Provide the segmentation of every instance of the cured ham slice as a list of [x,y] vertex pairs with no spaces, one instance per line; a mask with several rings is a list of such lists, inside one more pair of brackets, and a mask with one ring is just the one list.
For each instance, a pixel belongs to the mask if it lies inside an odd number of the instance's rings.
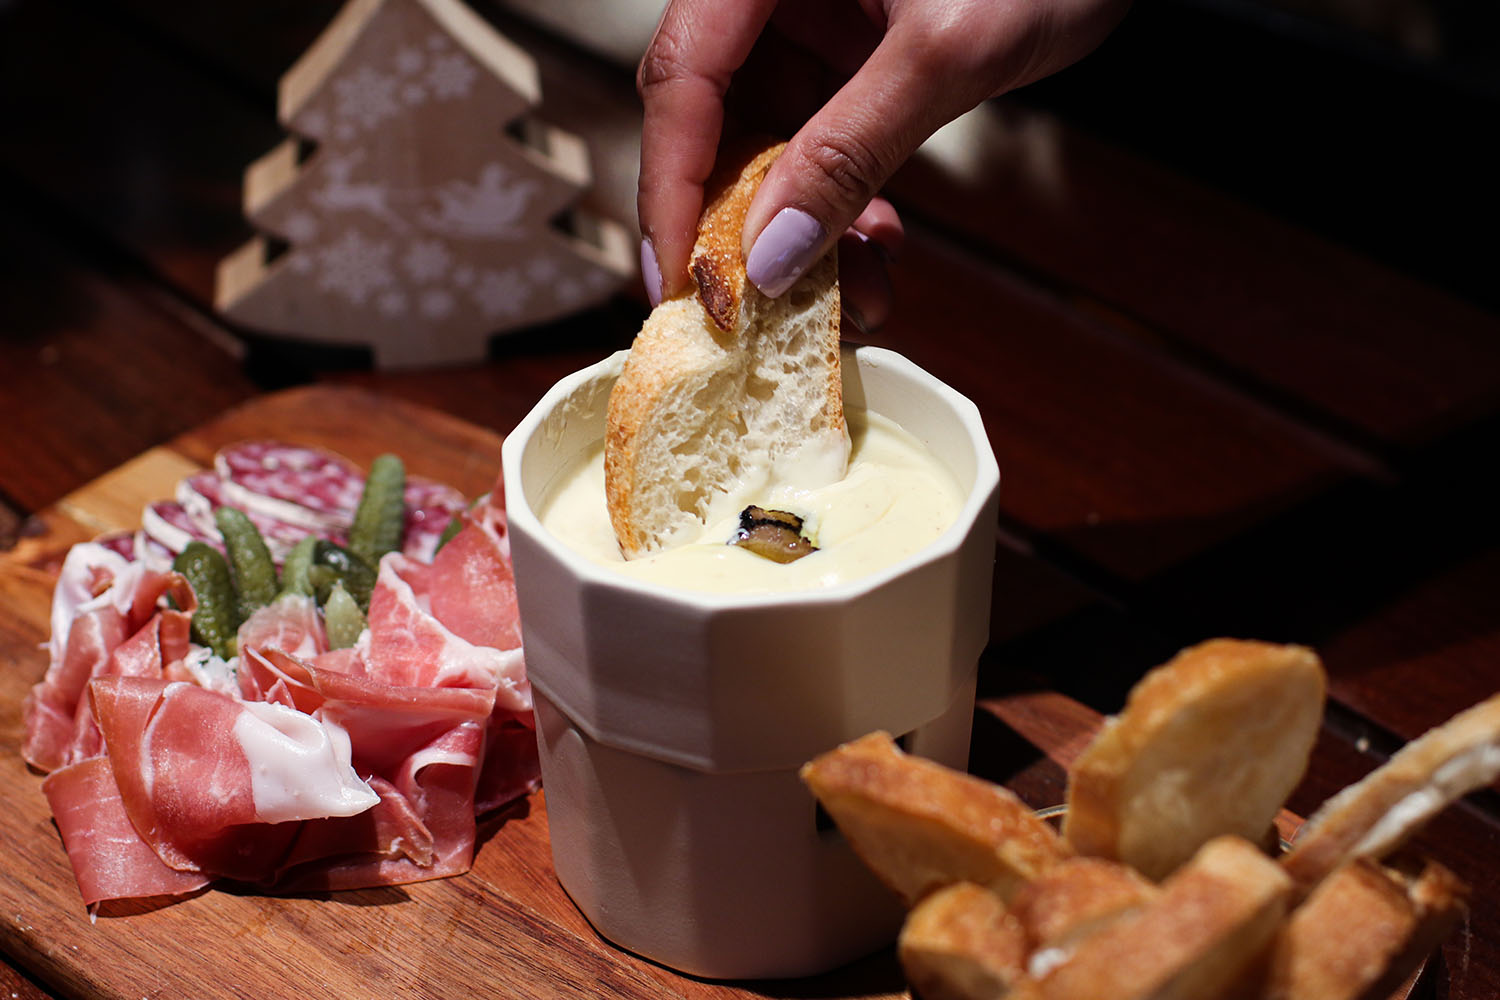
[[209,884],[210,878],[196,871],[180,871],[167,865],[139,836],[124,808],[108,758],[100,756],[52,772],[42,786],[68,854],[83,901],[88,907],[110,898],[174,896],[192,892]]
[[[464,498],[441,483],[407,481],[407,545],[382,559],[364,630],[354,647],[330,651],[322,614],[311,596],[284,595],[239,625],[236,658],[226,661],[189,640],[195,597],[184,578],[168,569],[171,552],[193,537],[216,543],[212,511],[235,498],[219,472],[185,480],[175,501],[152,504],[143,520],[158,529],[75,546],[66,559],[55,592],[47,674],[26,699],[25,758],[51,774],[43,784],[85,901],[191,893],[221,878],[276,892],[386,885],[460,874],[472,864],[476,816],[537,788],[540,773],[501,501],[493,497],[469,510]],[[304,506],[303,520],[347,524],[365,482],[356,468],[333,454],[263,442],[220,453],[242,496]],[[465,527],[439,550],[438,538],[454,516]],[[273,516],[261,505],[250,515],[265,534]],[[310,529],[284,523],[283,543]]]
[[[65,559],[54,596],[48,671],[23,702],[25,729],[21,753],[28,762],[46,772],[96,752],[96,739],[85,689],[93,678],[123,672],[142,674],[160,671],[164,659],[180,657],[187,647],[187,613],[195,607],[192,592],[180,575],[153,570],[143,563],[128,563],[114,551],[92,542],[74,546]],[[157,612],[157,602],[169,592],[183,611]]]

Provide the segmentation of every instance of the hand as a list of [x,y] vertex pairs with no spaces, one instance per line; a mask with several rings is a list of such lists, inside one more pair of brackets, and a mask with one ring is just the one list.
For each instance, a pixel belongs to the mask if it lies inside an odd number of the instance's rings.
[[841,236],[841,274],[847,310],[877,327],[890,308],[881,260],[899,247],[902,227],[892,207],[874,196],[896,169],[938,128],[987,99],[1056,71],[1093,49],[1121,16],[1129,0],[788,0],[670,0],[638,70],[644,117],[638,209],[643,232],[642,269],[653,304],[687,287],[687,268],[705,189],[726,124],[726,102],[760,130],[794,134],[750,206],[743,231],[748,276],[766,295],[779,296]]

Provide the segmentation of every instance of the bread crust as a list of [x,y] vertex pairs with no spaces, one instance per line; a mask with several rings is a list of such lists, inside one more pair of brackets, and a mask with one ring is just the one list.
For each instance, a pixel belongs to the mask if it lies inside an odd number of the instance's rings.
[[1431,861],[1414,881],[1367,859],[1357,859],[1329,876],[1289,917],[1278,934],[1261,985],[1245,994],[1260,1000],[1385,1000],[1452,930],[1462,913],[1466,890],[1453,873]]
[[1001,786],[902,752],[887,733],[877,731],[820,756],[802,767],[801,775],[865,864],[911,905],[938,888],[961,881],[983,885],[1008,901],[1023,885],[1071,855],[1061,838],[1021,800]]
[[743,225],[750,205],[764,177],[786,146],[783,142],[765,148],[747,147],[730,156],[717,172],[708,189],[717,192],[710,200],[701,215],[690,267],[703,307],[718,328],[725,333],[733,331],[739,318],[744,292],[749,284],[742,249]]
[[[605,444],[606,503],[617,541],[625,558],[636,558],[665,545],[676,530],[704,520],[705,510],[737,475],[722,453],[725,441],[740,440],[748,448],[773,460],[813,441],[847,448],[839,351],[840,317],[836,256],[832,252],[817,263],[779,300],[766,299],[747,279],[741,247],[745,215],[759,185],[784,146],[776,143],[729,155],[711,183],[690,265],[694,289],[658,305],[646,319],[609,399]],[[783,430],[756,430],[755,413],[770,414],[763,426],[796,425]],[[797,368],[782,364],[796,349]],[[700,455],[703,467],[683,472]]]
[[1499,693],[1449,719],[1406,745],[1383,765],[1326,801],[1302,827],[1282,863],[1304,892],[1347,861],[1358,856],[1385,857],[1418,831],[1431,817],[1468,792],[1495,781],[1500,774],[1500,697]]
[[1078,943],[1064,961],[1047,971],[1036,969],[1013,990],[1015,997],[1042,1000],[1079,1000],[1108,997],[1112,1000],[1181,1000],[1222,996],[1264,955],[1284,915],[1291,885],[1284,873],[1251,843],[1234,836],[1213,839],[1164,883],[1160,894],[1136,911],[1110,923]]
[[1215,835],[1232,834],[1254,840],[1267,831],[1288,795],[1303,776],[1322,717],[1326,681],[1318,657],[1305,647],[1218,638],[1190,648],[1146,675],[1133,689],[1123,712],[1106,724],[1070,770],[1064,835],[1078,853],[1123,861],[1155,880],[1162,879]]
[[994,892],[969,882],[958,882],[929,894],[910,912],[898,940],[898,955],[908,980],[921,1000],[977,1000],[984,997],[1000,997],[1025,974],[1029,943],[1021,924]]

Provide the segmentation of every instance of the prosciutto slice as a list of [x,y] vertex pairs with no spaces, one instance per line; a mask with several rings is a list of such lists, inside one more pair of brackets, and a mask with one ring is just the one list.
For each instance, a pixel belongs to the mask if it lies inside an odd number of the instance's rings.
[[[428,560],[393,552],[382,560],[365,630],[354,647],[329,651],[321,613],[309,596],[284,596],[240,625],[237,658],[225,661],[189,640],[194,595],[184,579],[117,539],[76,546],[67,557],[55,592],[47,674],[26,699],[25,759],[50,774],[43,784],[86,905],[122,898],[191,893],[222,879],[275,892],[385,885],[459,874],[472,864],[476,815],[535,789],[540,782],[529,687],[525,675],[502,508],[494,496],[468,511],[460,496],[416,482],[428,505],[418,525],[460,517],[464,528]],[[345,467],[324,453],[298,472],[323,485],[330,517]],[[260,474],[246,476],[240,488],[265,487],[273,456],[297,455],[266,446],[258,449]],[[211,482],[199,481],[206,503],[224,501]]]

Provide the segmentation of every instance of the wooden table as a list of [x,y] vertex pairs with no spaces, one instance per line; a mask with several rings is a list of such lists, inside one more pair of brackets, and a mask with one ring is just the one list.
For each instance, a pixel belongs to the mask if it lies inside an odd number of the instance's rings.
[[[1463,231],[1494,235],[1493,154],[1469,146],[1493,105],[1353,59],[1316,68],[1305,50],[1269,39],[1235,42],[1171,5],[1138,11],[1095,58],[1034,94],[989,103],[902,170],[888,190],[909,224],[909,242],[894,272],[897,317],[869,340],[902,351],[979,403],[1003,472],[992,640],[983,662],[972,767],[1044,806],[1060,798],[1061,769],[1036,747],[1064,747],[1095,713],[1115,710],[1133,679],[1180,647],[1211,635],[1240,635],[1315,645],[1333,678],[1328,716],[1311,771],[1290,805],[1304,813],[1431,725],[1500,688],[1500,504],[1491,473],[1500,444],[1500,319],[1492,273],[1464,251]],[[486,363],[431,372],[375,373],[351,354],[300,347],[227,328],[212,311],[214,265],[250,234],[240,212],[240,170],[283,137],[274,117],[273,83],[338,7],[324,0],[202,6],[166,0],[11,0],[0,20],[0,550],[47,528],[38,515],[105,472],[272,390],[311,384],[354,387],[426,407],[503,435],[556,378],[628,343],[645,310],[639,288],[582,317],[496,341]],[[628,74],[490,6],[479,9],[542,59],[543,116],[592,140],[600,178],[593,205],[630,224],[637,109]],[[1500,801],[1490,789],[1449,810],[1418,845],[1477,887],[1468,924],[1445,947],[1423,987],[1441,998],[1500,996]],[[19,914],[0,913],[0,989],[22,998],[72,995],[70,983],[48,976]],[[888,958],[807,985],[748,984],[749,992],[848,996],[900,989]],[[658,973],[632,973],[618,989],[650,995],[730,994]],[[1387,136],[1372,107],[1389,97],[1413,123],[1420,150]],[[1338,78],[1339,90],[1371,95],[1340,118],[1318,82]],[[4,705],[3,754],[16,754],[18,706]],[[9,648],[0,669],[40,672],[37,656]],[[1185,25],[1200,31],[1193,60],[1175,42]],[[1253,62],[1286,68],[1275,81],[1247,69]],[[1306,171],[1282,162],[1289,141]]]

